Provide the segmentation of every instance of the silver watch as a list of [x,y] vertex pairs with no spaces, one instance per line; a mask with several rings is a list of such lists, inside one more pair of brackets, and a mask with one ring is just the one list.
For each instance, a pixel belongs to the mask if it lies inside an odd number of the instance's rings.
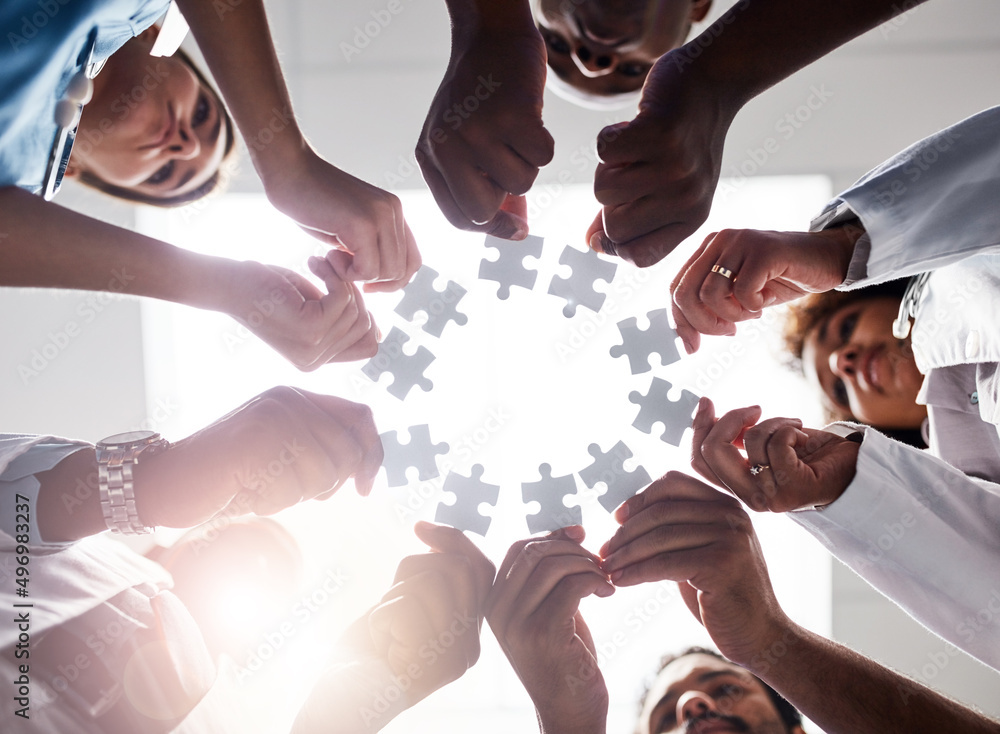
[[101,507],[107,527],[113,532],[131,535],[150,533],[154,529],[140,520],[136,509],[133,482],[133,466],[138,463],[139,455],[145,453],[157,453],[169,447],[169,442],[154,431],[134,431],[114,435],[104,439],[96,444],[96,455],[98,466],[98,482]]

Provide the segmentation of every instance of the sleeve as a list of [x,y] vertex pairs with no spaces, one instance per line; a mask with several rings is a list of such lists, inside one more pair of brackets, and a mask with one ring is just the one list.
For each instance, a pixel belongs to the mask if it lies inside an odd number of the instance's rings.
[[877,167],[827,205],[809,226],[813,232],[850,220],[860,220],[870,238],[857,248],[842,289],[854,289],[940,268],[983,250],[1000,247],[1000,208],[995,204],[1000,197],[1000,106],[976,114],[919,142]]
[[[89,443],[47,436],[0,434],[0,503],[0,551],[13,551],[17,544],[17,537],[27,535],[29,546],[49,549],[66,547],[65,543],[55,544],[43,542],[37,523],[37,504],[39,483],[34,474],[52,469],[63,459],[79,450],[91,447]],[[18,512],[17,504],[27,505],[27,512]],[[70,501],[78,501],[75,495],[67,495]],[[17,532],[27,526],[27,532]]]
[[994,668],[1000,670],[1000,584],[1000,486],[969,477],[930,454],[892,440],[868,428],[858,458],[856,477],[837,501],[822,509],[790,513],[793,519],[821,541],[838,558],[931,631]]

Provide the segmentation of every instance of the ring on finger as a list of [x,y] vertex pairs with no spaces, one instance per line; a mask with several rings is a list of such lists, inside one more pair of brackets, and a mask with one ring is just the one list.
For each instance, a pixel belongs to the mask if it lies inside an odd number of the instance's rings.
[[727,279],[733,279],[733,270],[726,268],[720,264],[715,264],[711,269],[711,273],[716,273]]
[[767,470],[771,468],[769,464],[756,464],[750,467],[750,471],[751,475],[756,476],[760,474],[765,470]]

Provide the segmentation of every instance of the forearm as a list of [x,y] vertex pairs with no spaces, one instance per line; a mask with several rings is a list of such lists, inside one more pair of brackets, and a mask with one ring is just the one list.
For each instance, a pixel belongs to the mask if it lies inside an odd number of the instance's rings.
[[452,22],[453,36],[468,32],[502,32],[531,30],[535,28],[528,0],[445,0]]
[[370,734],[379,731],[408,707],[406,703],[405,680],[397,680],[383,663],[375,661],[367,663],[352,663],[337,665],[331,668],[320,678],[306,702],[300,710],[292,729],[292,734]]
[[[846,0],[837,3],[817,2],[803,3],[798,0],[740,0],[698,37],[676,51],[678,62],[697,70],[704,80],[740,106],[770,87],[852,39],[901,13],[904,8],[897,0]],[[905,6],[912,7],[926,0],[915,0]]]
[[282,164],[308,147],[295,120],[288,91],[275,50],[262,0],[223,0],[219,2],[206,2],[202,0],[179,0],[178,5],[183,13],[245,141],[256,170],[263,180],[282,169]]
[[239,313],[238,300],[231,295],[237,283],[238,262],[196,254],[74,212],[13,187],[0,189],[0,219],[6,236],[0,238],[0,286],[55,288],[101,291],[150,297],[216,311]]
[[828,734],[882,734],[888,731],[960,731],[966,734],[1000,733],[1000,723],[989,719],[845,647],[794,625],[745,667],[772,686],[801,712]]
[[91,448],[79,451],[67,457],[50,470],[36,475],[39,485],[37,520],[42,540],[49,543],[72,542],[107,530],[100,505],[95,451]]

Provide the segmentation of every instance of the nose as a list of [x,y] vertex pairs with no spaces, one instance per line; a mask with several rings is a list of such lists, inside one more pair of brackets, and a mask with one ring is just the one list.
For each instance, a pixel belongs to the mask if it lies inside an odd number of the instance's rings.
[[854,376],[857,372],[860,350],[856,345],[846,344],[830,353],[829,359],[829,368],[833,374],[842,379]]
[[586,76],[592,78],[600,77],[611,73],[617,64],[618,56],[612,49],[596,44],[590,44],[578,39],[572,53],[573,60],[581,72]]
[[679,697],[676,707],[676,719],[679,724],[692,719],[703,718],[711,714],[717,713],[715,703],[711,696],[700,691],[688,691]]
[[183,160],[190,160],[196,158],[200,153],[200,141],[197,135],[186,121],[179,121],[177,129],[173,137],[168,141],[167,150],[173,157]]

